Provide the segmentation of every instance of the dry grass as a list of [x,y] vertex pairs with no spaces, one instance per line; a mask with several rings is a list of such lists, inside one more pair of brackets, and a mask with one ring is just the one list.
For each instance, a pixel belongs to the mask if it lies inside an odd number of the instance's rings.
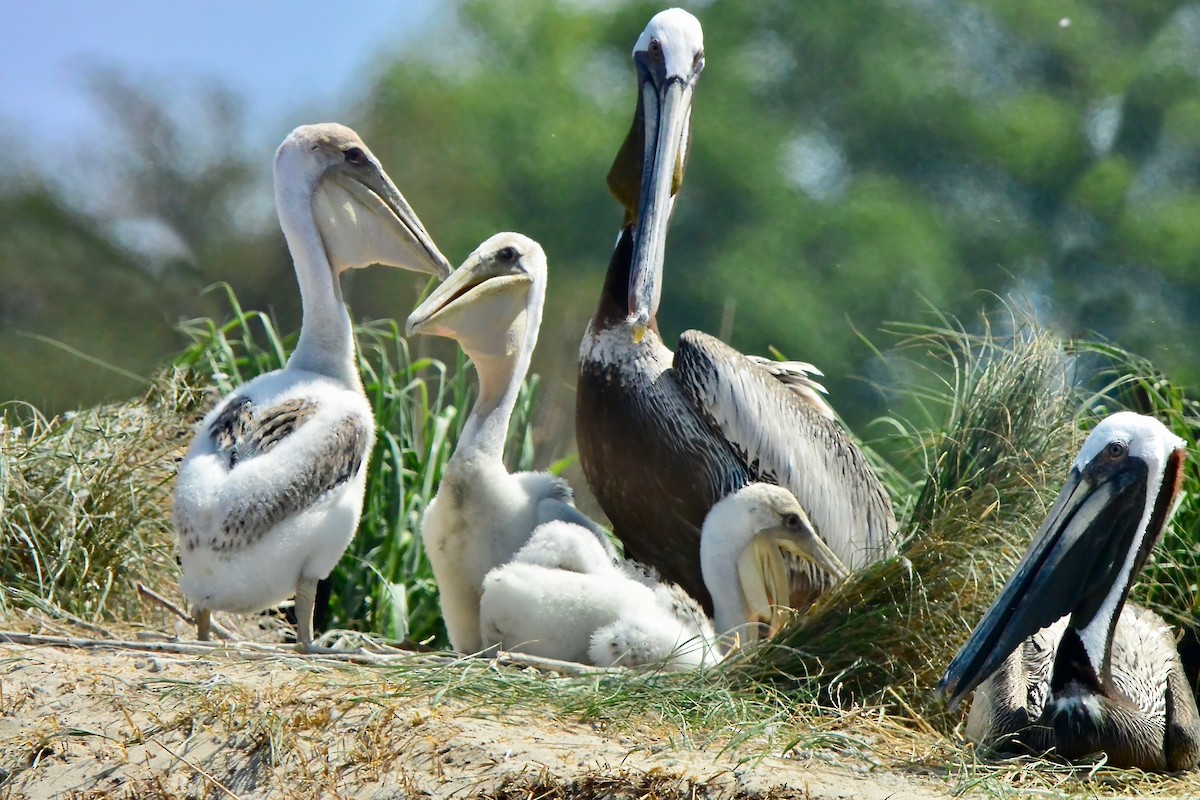
[[126,403],[107,405],[47,420],[30,406],[13,404],[0,408],[0,603],[56,609],[91,623],[113,618],[140,619],[145,613],[133,586],[139,581],[155,587],[175,586],[176,576],[170,509],[171,480],[206,392],[188,382],[185,375],[174,372],[155,382],[142,398]]
[[932,701],[932,690],[944,668],[1005,581],[1033,531],[1038,527],[1081,438],[1075,421],[1081,405],[1069,382],[1069,361],[1058,340],[1026,324],[1004,339],[949,329],[908,329],[902,352],[917,354],[927,390],[914,390],[934,425],[907,429],[914,462],[922,465],[926,478],[908,507],[900,554],[854,576],[793,625],[777,642],[750,655],[737,668],[750,679],[808,683],[818,675],[825,701],[840,705],[852,702],[890,703],[943,730],[953,724]]
[[[418,655],[387,667],[348,666],[281,652],[278,657],[249,663],[230,653],[203,658],[104,652],[17,652],[4,647],[0,675],[5,690],[0,714],[27,724],[19,737],[0,732],[0,768],[10,773],[18,790],[41,771],[49,777],[81,769],[97,775],[115,766],[149,797],[223,796],[217,784],[242,797],[260,797],[272,787],[288,796],[364,796],[380,786],[407,785],[414,793],[429,792],[431,780],[468,796],[625,797],[860,797],[845,785],[839,792],[803,786],[827,774],[869,786],[900,782],[879,797],[943,791],[969,796],[1193,797],[1200,791],[1200,777],[1165,776],[1094,766],[1071,767],[1028,759],[984,765],[952,735],[944,736],[882,706],[857,706],[837,711],[807,703],[792,704],[786,694],[743,684],[718,671],[697,677],[617,673],[572,677],[493,664],[477,658],[433,666]],[[40,686],[69,701],[48,708],[27,686]]]

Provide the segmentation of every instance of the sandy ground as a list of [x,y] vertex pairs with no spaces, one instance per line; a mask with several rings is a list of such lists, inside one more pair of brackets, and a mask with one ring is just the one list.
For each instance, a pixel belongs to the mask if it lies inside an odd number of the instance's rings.
[[633,724],[613,733],[536,708],[501,715],[480,713],[467,702],[395,690],[385,669],[340,666],[295,656],[253,661],[210,655],[151,654],[103,649],[0,645],[0,798],[100,797],[237,798],[294,797],[396,798],[690,797],[915,799],[951,797],[950,783],[851,758],[842,760],[825,753],[746,759],[720,743],[696,746],[675,730]]

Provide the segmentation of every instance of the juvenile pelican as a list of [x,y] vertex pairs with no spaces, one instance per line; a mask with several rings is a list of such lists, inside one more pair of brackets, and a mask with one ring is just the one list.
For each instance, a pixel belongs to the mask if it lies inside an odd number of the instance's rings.
[[329,574],[355,533],[365,488],[365,464],[374,441],[374,421],[356,366],[351,321],[341,295],[339,276],[343,271],[378,263],[446,277],[451,269],[412,210],[357,134],[344,126],[330,123],[299,127],[284,140],[275,157],[276,207],[298,278],[303,314],[300,339],[285,368],[253,379],[226,398],[205,417],[180,468],[175,493],[174,518],[182,570],[180,590],[195,605],[199,639],[208,639],[211,610],[256,611],[295,594],[299,645],[311,647],[313,603],[317,581]]
[[[719,660],[713,647],[716,637],[701,609],[676,586],[663,584],[633,564],[617,562],[589,529],[577,524],[556,521],[541,525],[509,562],[492,569],[485,577],[479,606],[483,644],[543,657],[599,665],[662,663],[669,669],[688,669]],[[596,637],[606,638],[602,644],[593,644]]]
[[701,544],[707,585],[716,605],[716,629],[727,635],[719,640],[700,607],[678,585],[659,581],[657,576],[632,562],[616,563],[587,529],[564,523],[543,524],[510,562],[491,571],[485,579],[480,611],[485,644],[557,659],[589,662],[598,666],[660,664],[675,670],[715,663],[733,643],[758,640],[762,626],[770,636],[778,629],[790,599],[791,576],[810,572],[792,568],[795,560],[840,579],[844,573],[840,562],[816,535],[795,498],[783,488],[765,484],[752,484],[718,502],[705,520]]
[[508,473],[503,461],[503,448],[515,402],[535,347],[541,320],[547,274],[546,258],[539,244],[516,233],[499,233],[487,240],[407,318],[406,332],[455,338],[474,365],[479,382],[479,394],[443,476],[436,497],[428,504],[422,524],[422,538],[439,586],[441,607],[452,646],[463,653],[480,650],[479,603],[484,576],[490,569],[509,560],[526,541],[539,523],[560,519],[593,526],[573,505],[570,486],[548,473]]
[[609,186],[626,211],[600,301],[582,341],[576,420],[581,464],[592,490],[630,556],[651,565],[712,608],[700,574],[699,536],[707,512],[722,498],[753,481],[784,485],[799,500],[819,535],[850,570],[891,554],[896,525],[887,495],[862,454],[804,380],[797,385],[790,373],[779,375],[698,330],[684,333],[674,354],[665,345],[656,326],[667,226],[689,153],[692,94],[705,62],[700,22],[682,9],[670,9],[654,16],[633,49],[639,97],[633,123],[608,176]]
[[739,641],[750,642],[775,635],[787,620],[787,610],[805,611],[821,593],[846,576],[845,566],[818,535],[797,499],[784,488],[770,484],[752,483],[719,501],[708,513],[701,533],[701,561],[705,584],[713,599],[716,628],[724,635],[734,634]]
[[1112,766],[1174,771],[1193,768],[1200,757],[1200,717],[1169,628],[1158,615],[1126,601],[1131,586],[1172,515],[1182,480],[1185,443],[1152,418],[1125,412],[1110,415],[1093,430],[1073,464],[1064,487],[1015,572],[950,665],[937,689],[954,704],[976,689],[966,733],[976,743],[1010,749],[1017,745],[1037,753],[1052,751],[1069,760],[1103,752]]

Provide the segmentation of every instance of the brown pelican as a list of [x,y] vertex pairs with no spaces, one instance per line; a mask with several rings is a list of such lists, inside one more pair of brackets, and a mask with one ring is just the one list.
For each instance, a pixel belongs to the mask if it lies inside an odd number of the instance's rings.
[[277,210],[299,282],[303,313],[301,334],[295,350],[283,369],[257,377],[230,395],[205,417],[179,470],[173,511],[182,571],[180,590],[195,605],[199,639],[208,638],[211,610],[255,611],[295,595],[300,647],[311,647],[313,604],[317,582],[331,572],[357,528],[365,486],[365,466],[374,438],[374,419],[357,370],[351,321],[341,295],[339,276],[343,271],[379,263],[446,277],[451,268],[374,156],[354,131],[336,123],[298,127],[281,144],[274,159]]
[[1168,627],[1154,612],[1125,602],[1131,586],[1172,515],[1182,479],[1186,444],[1153,418],[1122,411],[1107,418],[1093,430],[1073,464],[1064,487],[1015,572],[946,671],[937,690],[955,704],[976,689],[966,734],[979,744],[1011,749],[1015,744],[1038,753],[1052,751],[1069,760],[1104,752],[1110,765],[1155,770],[1192,769],[1200,758],[1200,715]]
[[781,487],[755,482],[716,503],[704,522],[701,542],[705,580],[716,606],[716,629],[696,603],[677,584],[661,582],[654,573],[631,561],[617,562],[588,529],[558,521],[540,526],[511,562],[492,570],[484,580],[480,615],[485,646],[500,645],[505,648],[563,660],[584,661],[599,666],[661,664],[670,669],[686,669],[714,663],[734,644],[757,640],[762,626],[770,636],[779,628],[790,595],[789,576],[796,574],[791,564],[795,559],[841,578],[843,567],[817,535],[794,497]]
[[793,492],[822,538],[847,568],[855,569],[890,554],[896,526],[889,499],[858,448],[815,400],[806,380],[791,388],[757,363],[700,331],[685,331],[674,354],[664,344],[656,326],[667,224],[689,152],[691,95],[704,64],[701,24],[686,11],[672,8],[653,17],[632,51],[640,88],[633,125],[608,175],[609,187],[627,210],[599,303],[582,341],[576,420],[581,464],[592,490],[631,557],[651,565],[712,608],[702,580],[698,543],[705,515],[718,500],[752,481],[775,482]]
[[425,511],[421,534],[439,587],[441,608],[452,646],[463,653],[480,650],[479,603],[483,578],[490,569],[511,559],[539,523],[560,519],[586,526],[610,548],[599,529],[573,507],[570,486],[548,473],[508,473],[503,460],[503,448],[515,402],[535,347],[541,320],[547,275],[546,255],[537,243],[517,233],[499,233],[487,240],[407,318],[406,333],[453,337],[474,364],[480,391],[452,456],[444,470],[438,492]]

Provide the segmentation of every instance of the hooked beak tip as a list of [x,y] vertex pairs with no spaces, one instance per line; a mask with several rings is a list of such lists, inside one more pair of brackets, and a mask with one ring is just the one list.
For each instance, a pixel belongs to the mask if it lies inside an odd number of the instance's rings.
[[959,698],[952,696],[952,692],[953,688],[944,676],[937,686],[934,692],[934,696],[935,700],[946,702],[949,711],[953,712],[959,705]]

